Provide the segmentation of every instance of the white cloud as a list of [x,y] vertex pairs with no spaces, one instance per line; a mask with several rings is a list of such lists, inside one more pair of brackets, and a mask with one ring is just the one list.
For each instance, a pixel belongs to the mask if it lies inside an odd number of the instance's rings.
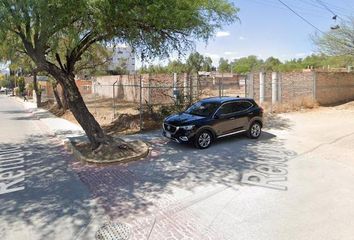
[[242,36],[241,37],[240,35],[239,40],[244,41],[242,40],[246,40],[246,37]]
[[216,37],[225,37],[230,36],[230,32],[224,31],[220,31],[216,33]]

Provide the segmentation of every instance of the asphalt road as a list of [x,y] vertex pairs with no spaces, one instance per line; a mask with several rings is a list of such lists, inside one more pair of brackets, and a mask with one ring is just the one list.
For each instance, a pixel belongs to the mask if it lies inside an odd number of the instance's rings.
[[[321,108],[312,112],[283,114],[274,118],[259,140],[251,140],[243,136],[230,137],[217,142],[208,150],[197,150],[190,146],[179,145],[162,138],[159,131],[128,137],[143,139],[150,143],[152,148],[150,156],[143,160],[125,164],[104,166],[88,165],[73,160],[43,123],[24,111],[20,103],[0,96],[0,152],[0,182],[8,184],[14,179],[25,179],[10,187],[19,191],[0,194],[0,239],[94,239],[93,235],[108,219],[111,223],[104,228],[114,236],[126,234],[132,239],[267,239],[275,240],[294,239],[354,239],[354,123],[354,110],[340,110],[333,108]],[[16,156],[16,164],[9,165],[9,156],[2,153],[7,151]],[[18,167],[15,172],[8,173],[10,167]],[[9,191],[2,184],[0,192]]]
[[4,240],[11,239],[17,240],[22,239],[73,239],[77,236],[81,236],[82,231],[89,224],[94,207],[88,189],[68,166],[74,160],[64,149],[60,141],[51,134],[43,123],[30,113],[26,112],[21,103],[1,94],[0,99],[0,226],[0,239]]

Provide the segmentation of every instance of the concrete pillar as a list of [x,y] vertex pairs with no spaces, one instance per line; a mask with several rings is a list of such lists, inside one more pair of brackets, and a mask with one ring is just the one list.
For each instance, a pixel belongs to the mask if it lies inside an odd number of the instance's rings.
[[246,96],[250,98],[254,98],[254,84],[253,73],[249,73],[247,76],[246,81],[246,86],[247,92]]
[[178,100],[177,85],[177,73],[173,73],[173,96],[176,103]]
[[259,99],[260,103],[263,103],[265,100],[265,79],[266,73],[264,72],[260,72],[259,77],[260,80],[259,85],[260,83],[259,87],[260,91],[259,95]]
[[273,104],[277,102],[278,100],[278,73],[276,72],[272,72],[272,102]]
[[183,90],[185,101],[188,97],[188,74],[186,73],[184,73],[183,84]]

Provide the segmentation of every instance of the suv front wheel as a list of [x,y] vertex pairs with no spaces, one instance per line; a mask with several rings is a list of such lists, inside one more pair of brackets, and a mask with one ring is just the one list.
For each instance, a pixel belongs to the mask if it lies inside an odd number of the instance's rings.
[[248,131],[247,133],[248,137],[252,139],[256,139],[260,137],[262,131],[262,127],[260,123],[258,122],[253,122],[250,126]]
[[197,134],[195,138],[195,142],[194,143],[197,148],[204,149],[208,148],[211,144],[213,139],[212,133],[206,130],[203,130]]

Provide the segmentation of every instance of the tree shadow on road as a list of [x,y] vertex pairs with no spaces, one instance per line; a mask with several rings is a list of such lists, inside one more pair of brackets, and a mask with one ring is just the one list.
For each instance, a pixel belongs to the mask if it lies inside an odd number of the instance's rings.
[[148,158],[138,161],[125,164],[100,165],[84,164],[78,161],[72,166],[78,174],[80,178],[89,188],[93,198],[97,199],[112,219],[129,219],[152,214],[160,209],[170,209],[178,205],[180,199],[176,199],[174,194],[177,188],[187,196],[192,196],[196,188],[207,188],[212,185],[230,188],[238,188],[244,184],[240,181],[243,173],[254,170],[256,164],[245,160],[260,160],[264,161],[278,159],[287,159],[295,154],[285,149],[282,142],[273,134],[265,132],[259,140],[251,140],[242,135],[230,137],[218,141],[207,150],[198,150],[189,145],[182,145],[163,139],[159,133],[150,133],[130,137],[134,139],[143,139],[151,144],[152,150]]
[[[14,229],[31,233],[37,239],[72,239],[88,224],[95,209],[89,193],[86,187],[82,184],[77,176],[68,166],[73,159],[71,155],[67,153],[60,143],[55,137],[48,135],[34,135],[28,137],[25,143],[19,144],[0,144],[0,149],[7,149],[18,147],[24,155],[24,164],[16,164],[17,169],[25,171],[25,180],[12,187],[23,186],[25,190],[0,195],[0,218],[1,224],[5,230],[0,235],[2,240],[15,234]],[[10,165],[5,167],[1,162],[7,159],[0,159],[0,166],[3,166],[2,173],[7,172],[6,168],[14,167]]]

